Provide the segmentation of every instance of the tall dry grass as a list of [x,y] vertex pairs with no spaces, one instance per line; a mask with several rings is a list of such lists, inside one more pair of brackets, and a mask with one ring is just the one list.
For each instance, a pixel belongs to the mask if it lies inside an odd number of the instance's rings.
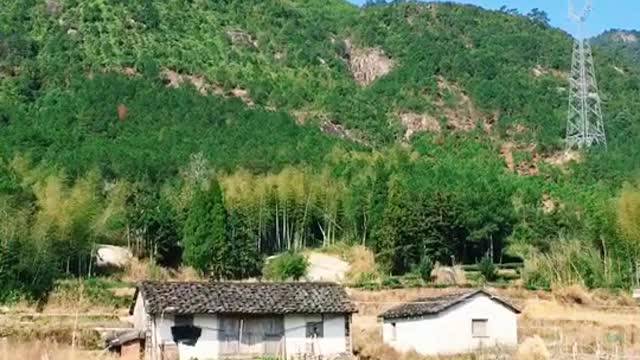
[[465,272],[461,266],[455,266],[451,267],[443,266],[437,263],[432,271],[431,276],[434,281],[436,285],[464,285],[468,284]]
[[43,342],[39,341],[19,343],[12,343],[5,339],[0,339],[0,360],[114,360],[118,358],[115,355],[101,351],[88,351],[75,349],[70,346],[60,345],[54,342]]
[[172,269],[166,268],[153,264],[147,260],[140,260],[134,257],[130,262],[121,279],[122,281],[135,283],[142,281],[202,281],[206,280],[199,275],[195,270],[187,266],[183,266],[177,269]]
[[517,360],[551,360],[551,355],[546,346],[544,341],[538,336],[534,336],[526,339],[518,348],[517,354],[516,356]]
[[374,254],[372,251],[364,246],[355,246],[348,249],[342,256],[350,265],[350,269],[346,276],[346,280],[350,283],[355,283],[365,274],[370,274],[375,277],[379,277]]

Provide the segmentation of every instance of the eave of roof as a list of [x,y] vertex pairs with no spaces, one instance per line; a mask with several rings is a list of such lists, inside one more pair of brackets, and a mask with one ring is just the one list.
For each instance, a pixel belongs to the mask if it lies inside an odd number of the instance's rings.
[[517,314],[521,313],[519,309],[509,302],[482,289],[460,294],[447,295],[436,297],[426,298],[422,298],[396,306],[384,312],[380,317],[385,320],[412,318],[438,314],[479,295],[483,295],[507,308]]
[[163,313],[170,314],[252,314],[257,315],[303,313],[327,313],[344,314],[357,312],[356,306],[350,301],[344,287],[334,283],[252,283],[230,282],[143,282],[138,285],[129,311],[132,315],[137,297],[141,294],[146,312],[151,315]]

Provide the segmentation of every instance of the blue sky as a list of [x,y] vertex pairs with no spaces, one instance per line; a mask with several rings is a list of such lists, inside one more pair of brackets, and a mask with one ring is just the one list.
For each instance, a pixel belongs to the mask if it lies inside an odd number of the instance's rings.
[[[640,0],[593,0],[594,4],[594,9],[586,28],[587,36],[593,36],[611,28],[632,29],[640,30]],[[497,9],[504,5],[510,8],[516,8],[525,13],[534,8],[539,8],[547,12],[550,16],[552,25],[563,29],[571,33],[575,33],[575,26],[568,18],[568,10],[567,0],[465,0],[456,2],[468,3],[477,5],[491,9]],[[582,8],[586,0],[573,0],[576,8]],[[367,0],[347,0],[353,3],[361,5]]]

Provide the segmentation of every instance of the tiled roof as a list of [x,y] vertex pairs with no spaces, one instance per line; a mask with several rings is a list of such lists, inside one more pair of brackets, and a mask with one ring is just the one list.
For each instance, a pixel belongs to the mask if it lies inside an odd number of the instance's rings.
[[521,313],[518,309],[510,303],[483,290],[475,290],[462,293],[450,294],[436,297],[420,298],[393,308],[383,313],[381,317],[385,319],[397,319],[423,316],[428,315],[434,315],[439,313],[478,295],[484,295],[506,307],[516,313]]
[[213,314],[225,313],[230,314],[279,314],[302,313],[353,313],[357,311],[355,305],[350,301],[344,288],[337,284],[331,283],[249,283],[227,282],[143,282],[137,288],[135,298],[141,293],[147,313],[152,314]]

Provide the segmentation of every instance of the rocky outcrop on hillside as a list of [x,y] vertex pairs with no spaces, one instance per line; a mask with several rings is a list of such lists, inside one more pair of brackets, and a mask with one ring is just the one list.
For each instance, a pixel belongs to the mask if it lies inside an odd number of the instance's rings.
[[354,45],[348,38],[345,44],[349,64],[349,68],[354,78],[359,85],[363,86],[367,86],[371,84],[379,78],[391,72],[395,65],[395,62],[385,54],[383,50],[378,48],[361,48]]

